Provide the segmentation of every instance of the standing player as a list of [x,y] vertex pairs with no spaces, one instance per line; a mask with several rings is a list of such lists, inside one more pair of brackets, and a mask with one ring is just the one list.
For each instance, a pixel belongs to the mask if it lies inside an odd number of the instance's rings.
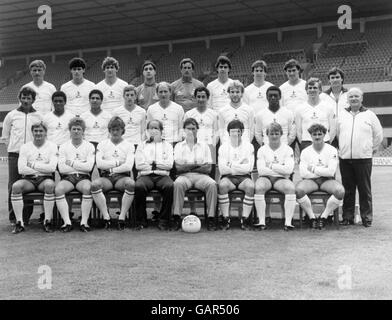
[[[337,121],[339,116],[342,111],[349,106],[347,95],[347,88],[343,87],[344,79],[344,74],[342,70],[338,67],[334,67],[328,71],[328,77],[330,88],[324,92],[319,95],[321,100],[331,104],[333,108],[335,115]],[[331,143],[334,147],[338,148],[338,139],[337,135]]]
[[54,173],[56,169],[58,159],[57,156],[57,147],[55,143],[46,140],[46,135],[47,129],[43,123],[32,124],[31,129],[34,140],[22,145],[20,149],[20,155],[18,161],[18,169],[22,179],[15,182],[12,187],[12,193],[11,198],[12,204],[16,217],[16,224],[13,233],[15,234],[24,231],[23,210],[23,194],[37,190],[44,193],[44,203],[45,215],[44,230],[47,232],[53,232],[51,223],[53,216],[53,211],[55,199],[54,191],[55,187],[54,178]]
[[108,124],[111,118],[111,114],[101,109],[103,98],[103,93],[97,89],[93,89],[89,94],[90,110],[82,114],[81,117],[85,122],[85,132],[84,139],[92,143],[96,147],[98,143],[108,138]]
[[228,104],[230,103],[230,99],[229,95],[228,90],[229,85],[231,84],[233,80],[229,78],[229,73],[231,69],[231,62],[229,58],[225,56],[219,56],[216,61],[215,68],[217,70],[218,78],[214,80],[207,85],[207,88],[210,92],[210,97],[208,105],[212,109],[217,112]]
[[212,168],[212,160],[210,148],[204,141],[199,141],[197,137],[197,133],[199,126],[196,120],[192,118],[189,118],[184,121],[185,140],[176,145],[174,151],[174,158],[176,169],[177,177],[174,183],[174,201],[173,212],[175,225],[173,229],[177,230],[181,227],[180,222],[180,218],[182,213],[184,202],[185,192],[189,189],[193,187],[203,191],[206,197],[208,217],[208,229],[211,230],[215,227],[215,213],[217,198],[217,191],[216,182],[209,175]]
[[[285,63],[284,68],[288,80],[279,87],[282,93],[281,106],[285,107],[291,111],[295,116],[298,108],[307,102],[307,93],[305,87],[306,81],[300,78],[300,76],[302,69],[298,61],[294,59],[290,59]],[[295,139],[290,146],[295,150],[297,144],[299,145],[298,139]],[[300,155],[298,150],[294,153]]]
[[280,141],[284,144],[290,145],[294,141],[296,137],[296,128],[294,119],[294,115],[291,111],[284,107],[280,106],[279,102],[281,98],[281,91],[278,87],[272,86],[267,89],[266,95],[268,102],[268,107],[258,112],[255,116],[255,136],[258,143],[261,147],[264,143],[263,139],[266,135],[266,130],[271,123],[276,123],[280,125],[282,129],[283,133],[280,138]]
[[306,83],[306,88],[308,96],[307,102],[301,107],[297,109],[295,121],[297,133],[297,138],[300,144],[300,149],[301,151],[312,144],[312,138],[308,130],[313,124],[321,124],[328,130],[324,136],[325,142],[329,143],[333,141],[336,134],[336,121],[334,112],[330,104],[322,101],[320,97],[322,86],[321,80],[317,78],[309,78]]
[[135,104],[136,96],[136,88],[132,85],[127,85],[123,90],[124,105],[118,108],[113,111],[113,116],[117,116],[121,118],[125,124],[125,132],[123,138],[134,145],[136,150],[138,144],[145,140],[146,122],[146,111],[142,108]]
[[74,116],[79,116],[90,109],[89,100],[89,93],[94,89],[95,85],[92,81],[85,79],[84,76],[86,69],[86,65],[85,61],[81,58],[72,58],[69,62],[69,68],[73,79],[63,84],[60,89],[62,91],[66,94],[67,98],[66,110],[70,112]]
[[46,69],[45,63],[41,60],[34,60],[29,64],[30,73],[32,77],[33,81],[32,81],[22,87],[29,87],[33,89],[36,93],[35,100],[33,104],[34,109],[42,115],[42,116],[48,113],[52,110],[52,102],[51,98],[56,89],[54,85],[48,82],[44,81],[44,77]]
[[254,82],[245,88],[243,100],[247,104],[252,108],[255,115],[260,111],[268,107],[269,104],[267,99],[266,92],[269,87],[273,86],[273,84],[265,80],[267,73],[267,65],[265,61],[261,60],[257,60],[252,64],[251,69],[253,76]]
[[223,143],[219,149],[218,163],[221,176],[218,186],[218,195],[219,207],[224,220],[223,225],[225,230],[230,229],[230,217],[229,212],[230,202],[228,193],[237,189],[243,191],[245,195],[243,203],[243,209],[241,221],[241,228],[244,230],[251,226],[249,215],[252,209],[254,200],[254,184],[251,178],[251,173],[254,166],[254,152],[253,145],[246,139],[242,139],[242,134],[244,131],[244,126],[240,120],[233,120],[228,125],[227,130],[229,133],[229,141]]
[[137,218],[137,228],[140,229],[147,227],[146,200],[146,196],[151,189],[158,189],[162,195],[162,204],[159,216],[158,228],[162,230],[168,230],[172,211],[173,195],[173,182],[169,175],[169,173],[173,166],[173,148],[170,143],[162,139],[163,125],[159,120],[152,120],[147,123],[147,129],[149,133],[149,139],[141,143],[137,148],[135,156],[136,168],[139,172],[135,185],[135,195]]
[[118,230],[124,230],[125,226],[125,217],[131,206],[133,201],[135,183],[130,174],[134,163],[134,146],[122,137],[125,131],[125,124],[119,117],[115,116],[109,122],[108,127],[110,134],[110,138],[102,141],[98,144],[97,149],[96,158],[97,168],[101,170],[100,177],[92,182],[92,196],[95,203],[102,214],[106,223],[110,225],[110,216],[108,210],[104,193],[111,190],[118,190],[123,193],[121,204],[121,211],[118,220]]
[[96,85],[96,89],[100,90],[103,94],[104,98],[102,104],[102,109],[112,115],[112,111],[117,108],[122,106],[124,104],[123,95],[123,91],[124,87],[128,85],[125,81],[117,77],[117,73],[119,69],[119,62],[115,58],[111,57],[106,57],[103,61],[102,65],[102,69],[105,74],[105,79],[104,79]]
[[[296,194],[299,205],[304,209],[310,220],[311,229],[324,229],[329,215],[341,204],[345,191],[342,185],[334,178],[336,172],[338,161],[336,148],[324,142],[324,137],[328,130],[321,124],[313,124],[308,130],[312,140],[312,144],[303,150],[300,157],[300,175],[303,180],[299,181],[296,186]],[[311,201],[307,195],[318,190],[331,194],[327,202],[324,210],[317,220],[312,208]]]
[[148,60],[143,63],[142,67],[142,71],[144,80],[143,84],[142,84],[136,88],[136,97],[137,95],[136,103],[141,107],[146,110],[147,110],[149,106],[159,101],[156,90],[157,86],[156,79],[156,65],[152,61]]
[[222,143],[229,141],[229,135],[227,129],[229,123],[233,120],[238,120],[242,122],[244,127],[242,134],[242,139],[252,142],[254,135],[254,117],[253,110],[246,103],[242,102],[242,98],[244,90],[243,84],[239,80],[234,80],[228,87],[228,91],[230,99],[230,103],[220,109],[218,114],[219,124],[220,139]]
[[296,202],[295,187],[293,183],[289,178],[294,170],[294,159],[293,150],[285,143],[280,142],[283,134],[283,130],[280,124],[276,122],[272,122],[266,129],[266,133],[269,141],[259,148],[257,155],[257,166],[259,177],[254,185],[256,190],[254,198],[256,210],[259,220],[259,225],[262,230],[266,229],[265,216],[266,206],[265,197],[265,193],[272,189],[285,194],[285,200],[284,204],[285,214],[285,219],[284,230],[288,231],[293,229],[292,222]]
[[[32,105],[35,101],[36,93],[34,90],[28,87],[23,87],[19,92],[18,97],[20,105],[18,108],[11,111],[5,117],[3,122],[2,139],[7,146],[8,156],[8,201],[9,219],[12,224],[15,220],[15,217],[11,202],[11,196],[12,186],[14,182],[20,179],[20,175],[18,173],[18,160],[20,148],[23,144],[32,140],[32,133],[30,129],[33,124],[41,121],[42,119],[41,115],[34,109]],[[32,207],[25,211],[26,215],[26,221],[32,212]]]
[[182,77],[171,84],[172,92],[172,100],[183,107],[185,113],[188,111],[195,107],[196,107],[197,103],[194,94],[194,90],[204,84],[198,80],[193,78],[193,74],[195,66],[193,61],[189,57],[181,60],[180,64],[180,68]]
[[69,140],[70,136],[68,126],[69,122],[73,117],[72,113],[64,109],[67,101],[66,94],[61,91],[57,91],[52,95],[52,99],[54,110],[44,116],[43,121],[47,129],[47,140],[54,142],[58,146],[59,146]]
[[157,86],[156,90],[159,98],[159,102],[157,102],[150,106],[147,111],[147,121],[155,120],[159,120],[163,125],[163,129],[162,138],[167,142],[174,144],[182,140],[182,129],[184,113],[183,108],[178,104],[170,100],[171,94],[171,88],[169,83],[165,82],[160,82]]
[[[59,155],[58,168],[62,179],[57,185],[55,189],[56,199],[56,206],[65,224],[61,228],[61,232],[70,232],[72,229],[72,224],[69,215],[69,207],[66,199],[65,194],[75,189],[82,193],[81,212],[82,218],[80,224],[80,230],[84,232],[89,231],[88,220],[92,206],[91,185],[91,180],[90,172],[92,171],[95,161],[95,148],[91,143],[83,139],[84,132],[86,127],[84,120],[79,117],[75,117],[69,123],[69,128],[71,140],[61,145],[59,149]],[[105,227],[110,227],[110,223],[106,222]]]

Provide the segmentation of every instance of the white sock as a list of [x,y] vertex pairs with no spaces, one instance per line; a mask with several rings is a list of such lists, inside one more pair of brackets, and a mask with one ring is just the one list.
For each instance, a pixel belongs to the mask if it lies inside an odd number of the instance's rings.
[[328,218],[329,214],[333,212],[336,208],[338,208],[342,200],[337,199],[334,195],[331,195],[326,204],[326,206],[322,214],[321,213],[321,218]]
[[292,224],[292,219],[294,214],[296,202],[296,195],[294,194],[286,194],[285,197],[284,207],[285,209],[285,225],[287,226],[291,226]]
[[309,217],[311,219],[315,219],[315,216],[312,207],[311,202],[308,196],[306,194],[305,196],[297,200],[300,205]]
[[218,195],[219,207],[221,212],[224,218],[225,217],[229,217],[229,212],[230,202],[228,194],[219,195],[221,194]]
[[250,197],[246,195],[245,195],[243,203],[243,208],[242,217],[246,219],[247,218],[248,218],[252,210],[254,201],[254,197]]
[[126,214],[129,210],[132,204],[134,197],[134,192],[132,191],[125,190],[125,191],[122,198],[122,203],[120,215],[118,219],[121,220],[125,220]]
[[44,195],[44,199],[43,204],[45,216],[45,221],[52,221],[53,217],[53,210],[55,202],[55,195],[53,194],[49,194],[45,193]]
[[64,195],[63,196],[57,197],[56,198],[56,205],[59,212],[63,220],[65,225],[70,225],[72,224],[69,217],[69,209],[68,204]]
[[23,217],[23,206],[24,208],[23,198],[22,194],[11,194],[11,201],[13,209],[15,214],[16,220],[17,222],[21,222],[21,225],[24,226]]
[[256,208],[256,212],[259,219],[259,224],[264,225],[265,225],[265,214],[266,208],[265,195],[263,194],[255,194],[254,199],[255,206]]
[[90,192],[92,193],[92,197],[100,212],[102,213],[104,220],[110,220],[110,216],[108,212],[106,201],[106,199],[102,191],[102,189],[98,189],[100,190]]
[[90,214],[92,206],[92,201],[93,203],[92,196],[90,195],[84,195],[82,196],[81,209],[81,217],[82,215],[81,223],[79,224],[83,225],[88,226],[88,221]]

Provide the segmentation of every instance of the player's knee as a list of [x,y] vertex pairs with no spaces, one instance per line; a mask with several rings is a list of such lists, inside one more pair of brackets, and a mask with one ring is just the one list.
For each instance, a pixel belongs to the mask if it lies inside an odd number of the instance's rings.
[[91,184],[89,183],[85,184],[81,187],[81,192],[83,195],[87,195],[91,194]]
[[255,193],[258,194],[264,194],[268,191],[266,185],[264,183],[257,181],[255,185]]
[[125,189],[128,191],[134,191],[135,187],[135,182],[131,179],[127,179],[124,184]]
[[295,188],[295,192],[296,196],[298,199],[303,198],[306,194],[306,192],[304,188],[300,186],[296,186]]
[[218,185],[218,190],[219,194],[227,194],[229,192],[229,188],[230,188],[228,183],[224,181],[220,181]]
[[249,182],[244,185],[243,190],[247,196],[248,195],[253,196],[255,191],[255,188],[254,183],[250,182]]
[[21,194],[23,191],[23,184],[18,181],[16,182],[12,185],[12,194]]
[[295,187],[293,186],[295,185],[286,185],[284,186],[283,186],[282,190],[284,194],[294,194],[296,191]]
[[344,188],[341,186],[339,187],[335,190],[334,195],[336,198],[340,200],[344,198],[345,192]]
[[93,191],[97,191],[101,189],[103,188],[101,187],[103,187],[101,182],[98,180],[94,180],[91,184],[91,190]]
[[46,181],[44,185],[44,192],[50,194],[52,194],[54,192],[55,188],[55,182],[50,180],[48,181]]

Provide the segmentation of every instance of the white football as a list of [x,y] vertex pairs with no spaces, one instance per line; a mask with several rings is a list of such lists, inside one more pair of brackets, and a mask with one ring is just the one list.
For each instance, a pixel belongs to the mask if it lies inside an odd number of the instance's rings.
[[201,222],[199,218],[197,216],[193,215],[187,215],[182,221],[182,230],[185,232],[192,233],[196,233],[200,231],[201,227]]

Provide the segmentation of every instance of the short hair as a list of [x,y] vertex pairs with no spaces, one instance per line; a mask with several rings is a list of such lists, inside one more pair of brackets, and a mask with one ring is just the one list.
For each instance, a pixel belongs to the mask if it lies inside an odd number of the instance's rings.
[[271,86],[267,89],[266,94],[267,98],[268,97],[268,93],[271,91],[278,91],[279,93],[280,98],[282,96],[281,89],[279,87],[275,86]]
[[239,80],[235,80],[233,81],[229,84],[229,85],[227,89],[227,92],[230,92],[230,90],[236,88],[240,88],[241,92],[244,93],[244,86]]
[[229,123],[227,127],[227,131],[230,132],[231,129],[240,129],[242,133],[244,130],[244,124],[239,120],[233,120],[230,122]]
[[119,71],[119,63],[115,58],[111,57],[106,57],[103,61],[102,65],[102,69],[103,71],[106,67],[106,66],[110,65],[114,65],[117,71],[118,69]]
[[363,92],[359,87],[354,87],[350,88],[347,92],[347,96],[351,93],[349,92],[355,91],[359,92],[361,95],[362,97],[364,93]]
[[109,133],[112,128],[118,128],[122,129],[124,135],[125,131],[125,124],[123,120],[118,116],[113,116],[110,120],[107,127],[108,127]]
[[126,92],[130,91],[134,91],[134,92],[136,96],[136,87],[133,85],[128,85],[124,87],[123,92],[123,96]]
[[309,78],[306,82],[305,89],[307,90],[309,85],[313,85],[317,83],[320,91],[322,91],[322,83],[321,79],[320,79],[316,77],[313,77]]
[[185,120],[184,121],[183,126],[184,130],[186,126],[190,124],[191,124],[195,125],[197,129],[199,129],[199,125],[196,119],[195,119],[191,117],[189,118],[188,118]]
[[90,91],[89,96],[89,100],[93,94],[98,94],[100,97],[102,101],[103,99],[103,95],[102,91],[101,91],[97,89],[94,89]]
[[270,132],[280,132],[281,135],[283,135],[283,131],[282,127],[279,123],[275,122],[273,122],[269,124],[266,129],[266,133],[268,136]]
[[202,86],[199,87],[197,87],[194,91],[194,97],[196,98],[198,92],[205,92],[208,99],[210,96],[210,92],[206,87]]
[[73,57],[69,62],[69,69],[77,68],[81,67],[82,69],[86,69],[86,63],[83,58],[77,57]]
[[217,69],[220,63],[221,64],[228,64],[230,71],[231,69],[231,63],[230,59],[226,56],[224,55],[222,55],[218,57],[215,64],[215,69]]
[[316,132],[321,132],[325,135],[327,131],[326,127],[321,124],[316,123],[316,124],[311,125],[308,129],[309,134],[311,134],[311,135]]
[[159,126],[160,131],[162,132],[163,130],[163,125],[161,121],[157,119],[153,119],[149,121],[148,122],[146,128],[149,129],[150,124],[153,122],[157,122]]
[[52,95],[51,99],[53,102],[54,98],[58,97],[62,97],[63,98],[65,103],[66,103],[67,99],[66,95],[63,91],[57,90],[59,91],[55,91]]
[[180,68],[180,70],[185,63],[190,63],[192,66],[193,71],[195,69],[195,65],[193,60],[190,58],[185,58],[181,60],[179,66]]
[[150,65],[152,66],[155,71],[156,71],[156,65],[153,61],[149,60],[148,60],[144,61],[144,62],[142,66],[142,71],[144,71],[145,66]]
[[295,59],[291,59],[289,60],[284,64],[284,68],[283,68],[285,72],[288,68],[291,68],[296,67],[301,73],[302,69],[302,68],[298,61]]
[[32,131],[36,128],[42,127],[46,133],[47,131],[47,126],[41,121],[33,124],[32,123],[31,130]]
[[18,94],[18,99],[20,100],[22,96],[23,95],[27,96],[29,95],[33,96],[32,97],[34,103],[36,97],[36,93],[35,90],[30,87],[26,86],[26,87],[21,88]]
[[267,71],[267,65],[265,61],[263,60],[256,60],[256,61],[252,63],[251,67],[251,71],[253,72],[255,68],[260,67],[262,67],[265,71],[266,73]]
[[33,67],[39,67],[44,69],[45,71],[46,69],[46,65],[43,60],[36,60],[32,61],[29,65],[29,67],[30,71]]
[[85,121],[82,118],[78,117],[74,117],[69,121],[68,126],[70,132],[73,126],[78,126],[82,127],[83,132],[85,131],[86,127]]
[[161,81],[163,82],[159,82],[156,87],[156,92],[158,93],[160,87],[163,86],[167,86],[171,94],[172,90],[171,86],[168,82],[164,81]]
[[344,72],[338,67],[335,67],[331,68],[328,72],[328,78],[329,80],[331,75],[340,74],[341,77],[343,81],[342,82],[344,81]]

